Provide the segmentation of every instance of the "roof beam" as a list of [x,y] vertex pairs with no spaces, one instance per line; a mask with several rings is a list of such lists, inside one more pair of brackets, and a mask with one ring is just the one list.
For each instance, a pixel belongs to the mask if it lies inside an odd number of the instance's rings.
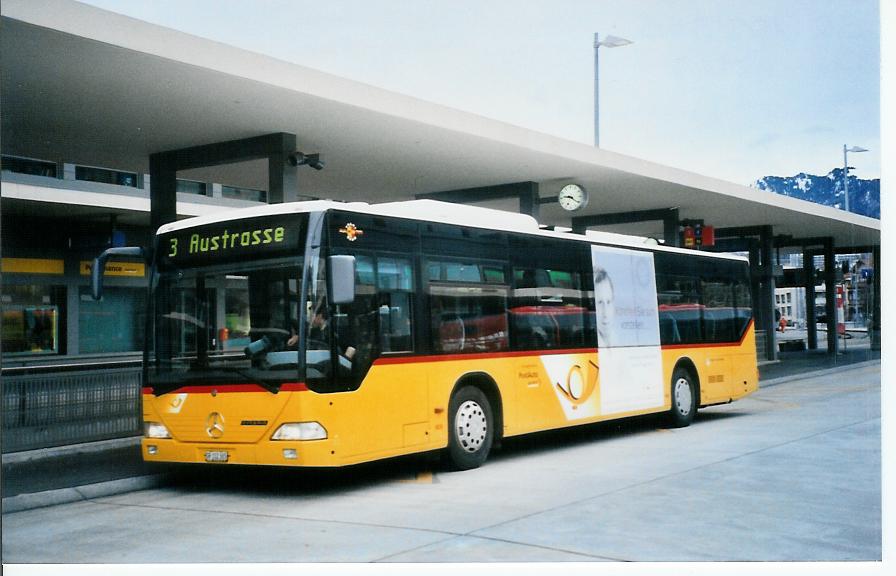
[[298,200],[297,179],[297,169],[288,162],[289,155],[296,152],[296,135],[280,132],[249,138],[215,143],[160,152],[150,154],[150,222],[153,233],[162,225],[176,220],[176,173],[181,170],[215,166],[263,158],[268,159],[268,183],[267,194],[268,204]]
[[[520,203],[519,213],[527,214],[537,219],[539,215],[539,205],[545,202],[539,197],[539,186],[537,182],[528,181],[514,183],[437,192],[416,194],[416,199],[429,199],[461,204],[465,204],[516,197]],[[556,201],[555,197],[543,200]]]
[[664,243],[668,246],[679,246],[678,228],[679,224],[679,208],[662,208],[645,210],[582,216],[572,218],[572,227],[574,233],[584,233],[589,227],[622,224],[649,221],[663,221],[664,227]]

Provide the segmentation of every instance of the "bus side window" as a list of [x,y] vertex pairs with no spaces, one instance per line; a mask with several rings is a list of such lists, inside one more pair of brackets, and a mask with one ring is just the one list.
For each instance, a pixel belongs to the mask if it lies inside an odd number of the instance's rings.
[[501,351],[508,349],[507,299],[509,288],[505,283],[504,273],[501,267],[470,262],[432,261],[428,266],[430,283],[429,287],[433,348],[436,353],[486,352]]
[[735,317],[733,285],[725,279],[702,279],[701,286],[704,300],[703,321],[704,334],[707,342],[730,342],[735,340]]
[[541,268],[514,268],[514,286],[511,303],[511,334],[514,348],[520,350],[532,350],[581,347],[585,344],[588,331],[584,317],[589,314],[587,299],[579,272],[573,272]]
[[701,325],[702,309],[696,277],[660,273],[656,274],[661,344],[690,344],[702,342],[703,330]]
[[676,344],[681,342],[681,336],[678,328],[676,319],[668,309],[661,305],[659,309],[659,318],[660,338],[661,344]]
[[412,331],[413,319],[412,315],[413,305],[412,291],[414,287],[413,267],[410,260],[403,258],[379,257],[377,261],[378,314],[379,340],[380,351],[384,353],[404,352],[413,351],[413,342]]
[[411,260],[406,258],[356,253],[355,302],[337,307],[337,346],[340,351],[355,348],[350,377],[342,376],[341,388],[354,389],[360,384],[376,357],[384,353],[406,352],[413,351],[412,321],[414,276]]
[[350,376],[336,374],[343,380],[339,384],[341,389],[353,389],[357,387],[370,367],[376,354],[375,346],[376,338],[376,291],[374,258],[368,255],[356,255],[355,301],[347,305],[339,305],[336,317],[337,321],[336,344],[340,352],[352,348],[356,349],[350,362],[352,367]]
[[736,339],[740,340],[746,330],[753,315],[751,292],[748,275],[742,275],[736,279],[734,287],[735,294],[736,316]]

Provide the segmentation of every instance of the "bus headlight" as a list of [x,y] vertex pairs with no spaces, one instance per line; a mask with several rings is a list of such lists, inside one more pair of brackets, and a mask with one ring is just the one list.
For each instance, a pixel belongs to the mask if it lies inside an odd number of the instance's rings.
[[163,424],[155,422],[144,422],[144,435],[149,438],[158,438],[160,439],[171,438],[170,434],[166,427]]
[[323,426],[317,422],[301,422],[299,423],[286,423],[280,426],[270,439],[275,440],[297,440],[301,441],[308,440],[321,440],[327,438],[327,432]]

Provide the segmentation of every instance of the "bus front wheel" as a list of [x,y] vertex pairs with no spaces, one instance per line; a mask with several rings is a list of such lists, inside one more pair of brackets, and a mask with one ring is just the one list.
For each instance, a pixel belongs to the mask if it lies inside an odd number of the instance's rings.
[[453,395],[449,404],[449,440],[448,453],[451,467],[456,470],[465,470],[478,467],[486,460],[494,440],[494,418],[491,406],[486,396],[479,388],[472,386],[464,386]]
[[669,415],[670,425],[674,427],[684,427],[690,425],[697,411],[698,401],[697,396],[698,392],[694,376],[686,368],[677,368],[673,374],[671,384],[671,407]]

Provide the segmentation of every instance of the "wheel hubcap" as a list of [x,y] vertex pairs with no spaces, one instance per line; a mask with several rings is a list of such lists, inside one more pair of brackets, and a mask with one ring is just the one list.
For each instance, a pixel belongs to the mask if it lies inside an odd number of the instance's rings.
[[485,441],[488,429],[485,414],[481,406],[476,402],[469,400],[460,405],[455,417],[455,427],[457,438],[461,447],[467,452],[472,453],[480,449]]
[[690,385],[687,379],[683,378],[676,379],[675,388],[675,401],[678,412],[683,415],[687,415],[691,411],[693,398]]

